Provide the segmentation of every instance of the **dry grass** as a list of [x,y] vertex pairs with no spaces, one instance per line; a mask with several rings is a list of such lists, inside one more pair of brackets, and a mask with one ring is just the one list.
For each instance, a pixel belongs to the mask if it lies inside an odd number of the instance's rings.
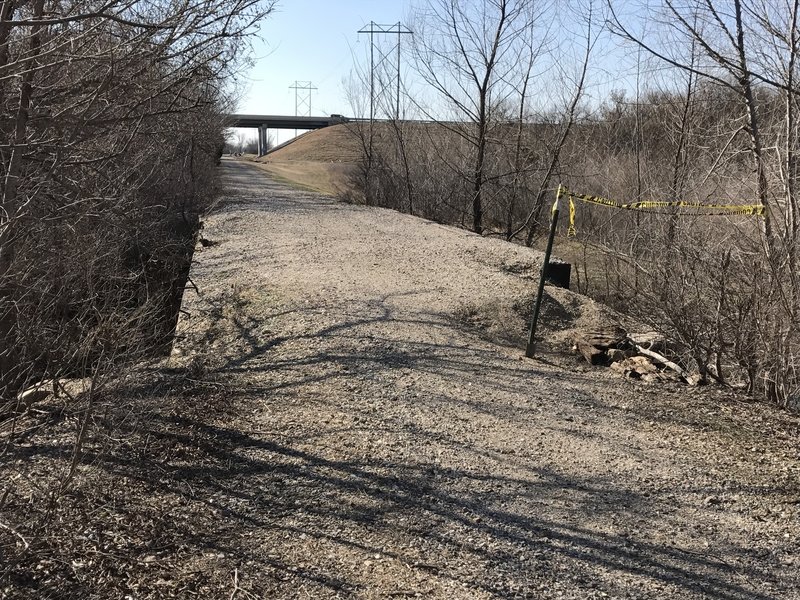
[[354,129],[349,124],[342,124],[308,132],[300,135],[290,142],[261,158],[258,162],[287,161],[297,161],[357,163],[361,157],[361,147]]
[[276,180],[298,188],[333,196],[338,195],[352,186],[350,181],[361,158],[361,148],[358,138],[353,129],[346,125],[337,125],[302,134],[265,156],[258,158],[249,154],[243,157],[254,162]]
[[351,186],[349,180],[356,168],[356,164],[309,161],[271,159],[265,157],[254,162],[276,180],[293,186],[327,195],[334,196]]

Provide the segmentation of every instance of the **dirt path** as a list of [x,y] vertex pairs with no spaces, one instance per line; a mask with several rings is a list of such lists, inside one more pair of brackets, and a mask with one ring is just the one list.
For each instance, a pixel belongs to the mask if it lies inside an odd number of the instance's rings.
[[179,418],[195,435],[203,466],[175,467],[173,493],[211,513],[195,526],[206,552],[182,554],[177,571],[205,574],[202,597],[287,598],[800,598],[800,458],[797,421],[770,409],[680,386],[649,387],[624,381],[554,353],[530,362],[492,333],[503,328],[465,326],[463,316],[531,295],[538,253],[386,210],[346,205],[270,182],[257,167],[225,161],[227,192],[223,207],[207,221],[203,236],[216,244],[198,252],[191,276],[201,295],[189,294],[176,361],[222,383],[230,411]]

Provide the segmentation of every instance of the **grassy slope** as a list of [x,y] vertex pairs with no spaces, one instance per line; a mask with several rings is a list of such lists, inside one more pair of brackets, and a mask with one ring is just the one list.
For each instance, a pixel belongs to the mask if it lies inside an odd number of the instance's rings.
[[358,138],[347,125],[338,125],[302,134],[288,144],[254,161],[273,177],[288,184],[304,189],[335,196],[352,187],[349,183],[350,178],[356,175],[361,152]]

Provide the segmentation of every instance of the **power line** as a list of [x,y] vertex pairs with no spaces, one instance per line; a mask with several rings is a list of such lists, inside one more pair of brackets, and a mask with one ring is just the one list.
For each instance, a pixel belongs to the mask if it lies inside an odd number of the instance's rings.
[[[374,120],[376,99],[387,95],[391,96],[390,82],[384,80],[380,89],[376,95],[375,79],[376,71],[389,65],[394,57],[396,73],[394,78],[396,85],[396,90],[394,106],[394,115],[387,115],[396,119],[400,119],[400,99],[401,77],[400,61],[401,55],[401,36],[414,33],[400,22],[388,25],[376,23],[372,21],[357,32],[361,34],[369,34],[370,38],[370,124]],[[397,35],[397,40],[395,45],[388,49],[376,43],[375,35]]]
[[[288,89],[295,89],[295,116],[311,116],[311,91],[319,89],[313,85],[311,81],[296,81]],[[300,114],[302,110],[305,114]]]
[[[311,116],[311,91],[319,89],[313,85],[311,81],[298,81],[296,80],[292,86],[288,87],[295,90],[295,116]],[[297,135],[297,129],[295,129],[295,138]],[[305,114],[300,114],[302,110]]]

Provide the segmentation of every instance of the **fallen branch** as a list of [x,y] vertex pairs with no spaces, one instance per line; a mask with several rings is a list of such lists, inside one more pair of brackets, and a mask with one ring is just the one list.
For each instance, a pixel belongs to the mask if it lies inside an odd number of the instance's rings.
[[662,364],[666,367],[674,371],[686,380],[689,374],[679,365],[660,354],[651,350],[645,348],[635,343],[634,346],[639,353],[652,359]]
[[26,551],[29,549],[30,545],[26,539],[14,528],[0,521],[0,528],[7,530],[21,540],[24,545]]
[[251,593],[243,588],[239,584],[239,579],[238,568],[235,568],[232,576],[232,580],[234,588],[231,593],[229,600],[234,600],[234,599],[239,591],[250,600],[258,600],[256,596]]

